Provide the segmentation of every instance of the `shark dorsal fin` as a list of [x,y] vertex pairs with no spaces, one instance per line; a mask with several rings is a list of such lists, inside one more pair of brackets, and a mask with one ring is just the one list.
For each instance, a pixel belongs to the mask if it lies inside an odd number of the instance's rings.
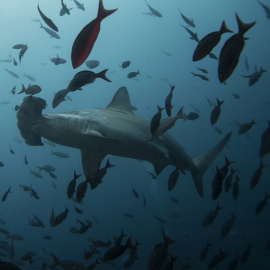
[[118,89],[111,102],[107,107],[106,109],[122,111],[122,112],[134,114],[133,113],[132,109],[135,108],[130,104],[130,100],[128,92],[126,87],[124,86]]

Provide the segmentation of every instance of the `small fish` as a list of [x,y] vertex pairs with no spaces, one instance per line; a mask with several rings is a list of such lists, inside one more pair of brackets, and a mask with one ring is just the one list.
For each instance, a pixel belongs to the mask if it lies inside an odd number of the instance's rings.
[[28,165],[28,162],[26,154],[25,155],[24,160],[24,164],[27,165]]
[[249,57],[245,56],[245,69],[248,70],[249,70],[249,65],[248,58]]
[[38,10],[42,18],[47,25],[53,30],[57,32],[58,32],[58,28],[57,27],[53,22],[52,20],[45,16],[43,12],[40,10],[39,5],[38,6]]
[[151,121],[150,128],[151,134],[154,135],[157,131],[160,123],[161,117],[161,113],[164,108],[159,108],[161,107],[157,106],[158,107],[158,111],[153,117]]
[[55,174],[50,171],[48,172],[50,176],[54,179],[57,179],[57,176]]
[[81,214],[83,213],[83,210],[79,208],[76,207],[74,203],[73,206],[74,204],[74,208],[76,212],[76,213]]
[[85,10],[84,5],[83,3],[80,3],[76,0],[74,0],[74,2],[77,6],[77,8],[83,10],[84,11]]
[[134,78],[138,75],[140,75],[139,70],[136,72],[130,72],[127,76],[127,78],[131,79],[129,78]]
[[69,90],[68,89],[64,89],[59,91],[55,94],[55,95],[53,99],[52,106],[54,108],[55,108],[59,105],[60,105],[61,102],[65,100],[65,98],[69,92]]
[[146,0],[145,1],[149,9],[154,16],[158,17],[162,17],[161,13],[153,8],[148,4]]
[[209,265],[208,264],[208,269],[211,269],[215,267],[225,259],[229,254],[230,253],[224,252],[223,252],[222,248],[220,248],[220,252],[211,259]]
[[212,244],[207,241],[206,247],[203,248],[200,254],[200,261],[203,261],[206,257],[208,253],[209,248],[213,245],[214,244]]
[[209,212],[205,217],[203,223],[203,227],[207,227],[211,225],[216,218],[218,213],[222,208],[223,210],[223,207],[220,207],[218,203],[217,204],[216,209],[212,211]]
[[218,70],[218,77],[220,82],[224,82],[231,76],[239,61],[239,58],[243,49],[245,45],[245,40],[244,35],[248,30],[254,26],[256,22],[248,23],[243,23],[239,17],[236,12],[236,18],[238,25],[239,30],[238,33],[229,38],[225,43],[221,50],[219,59]]
[[240,95],[234,92],[230,92],[233,96],[235,99],[240,99]]
[[261,5],[264,10],[266,14],[266,16],[270,21],[270,7],[264,4],[258,0],[257,0],[260,5]]
[[75,191],[76,183],[76,181],[81,175],[82,174],[78,175],[76,173],[74,169],[74,176],[72,180],[70,182],[67,188],[67,195],[69,199],[72,197]]
[[248,260],[250,256],[250,252],[252,247],[249,243],[248,246],[246,250],[245,250],[240,259],[240,265],[243,266]]
[[30,173],[34,175],[36,177],[41,179],[42,178],[43,178],[41,174],[37,172],[33,171],[30,171]]
[[232,215],[230,219],[224,223],[223,228],[222,226],[221,236],[223,237],[227,236],[230,232],[234,224],[234,221],[237,216],[232,213]]
[[168,95],[165,100],[165,106],[166,112],[169,117],[171,116],[171,111],[172,107],[171,102],[173,94],[173,91],[175,88],[176,87],[170,84],[171,89],[169,94]]
[[67,61],[64,59],[59,57],[58,53],[57,56],[58,57],[52,58],[49,57],[51,61],[52,62],[56,65],[65,64]]
[[172,56],[172,54],[168,52],[164,51],[161,51],[162,53],[168,56]]
[[266,205],[268,200],[270,197],[266,192],[265,197],[265,198],[259,202],[257,206],[256,205],[256,209],[255,212],[256,216],[260,214],[262,212]]
[[44,223],[35,215],[33,215],[35,220],[37,221],[40,227],[45,227]]
[[0,167],[4,167],[4,163],[0,161]]
[[198,77],[202,79],[202,80],[209,81],[209,78],[203,75],[199,74],[198,74],[191,72],[192,75],[193,73],[193,77]]
[[51,155],[54,155],[61,158],[69,158],[70,157],[69,154],[62,152],[54,152],[51,148],[51,153],[52,151]]
[[144,193],[143,196],[143,202],[145,209],[147,204],[146,199]]
[[0,60],[0,63],[4,62],[5,63],[9,63],[13,61],[10,59],[3,59],[5,60]]
[[257,69],[253,74],[246,76],[241,75],[243,76],[241,77],[249,78],[249,86],[252,86],[253,85],[259,80],[263,73],[267,72],[267,70],[265,70],[261,67],[259,71]]
[[213,49],[219,42],[221,38],[221,35],[225,33],[232,32],[232,31],[227,28],[225,21],[223,21],[221,27],[219,31],[213,32],[205,36],[204,38],[200,40],[194,52],[192,60],[194,61],[198,61],[210,54]]
[[179,203],[179,200],[176,198],[172,196],[170,198],[171,201],[177,204]]
[[40,28],[44,29],[44,31],[48,33],[50,36],[50,37],[58,39],[60,39],[60,37],[57,33],[46,27],[44,27],[40,22]]
[[133,215],[129,213],[123,213],[123,217],[124,216],[128,218],[134,218],[134,215]]
[[187,120],[195,120],[199,118],[199,114],[195,112],[192,112],[187,115]]
[[151,178],[155,180],[157,179],[157,176],[151,172],[147,170],[148,173]]
[[88,60],[90,61],[86,61],[86,65],[89,69],[93,69],[99,66],[100,62],[97,60]]
[[5,71],[9,73],[9,74],[15,78],[19,78],[19,75],[14,72],[9,70],[5,68]]
[[188,33],[189,33],[191,37],[189,38],[192,40],[194,40],[199,43],[200,41],[198,37],[197,33],[192,32],[191,30],[186,27],[182,25],[182,27],[184,27]]
[[11,187],[13,186],[10,186],[7,191],[6,191],[2,197],[2,202],[4,202],[6,200],[9,193],[13,193],[11,191]]
[[16,92],[16,85],[12,88],[11,92],[14,96]]
[[65,211],[56,216],[53,215],[53,218],[51,215],[50,222],[50,226],[52,227],[56,226],[60,224],[66,219],[67,215],[67,213],[70,211],[66,208],[68,207],[66,207]]
[[119,66],[124,69],[125,69],[130,66],[131,62],[132,61],[126,61],[122,62],[123,63]]
[[26,46],[26,44],[17,44],[12,47],[14,49],[20,49],[20,50]]
[[49,235],[46,235],[42,238],[46,240],[51,240],[53,238]]
[[65,14],[71,15],[70,14],[70,10],[73,8],[69,9],[67,8],[66,4],[64,4],[63,0],[61,0],[62,9],[64,13]]
[[218,58],[215,54],[211,53],[210,52],[208,56],[213,59],[218,60]]
[[235,182],[233,186],[232,192],[233,198],[235,201],[238,200],[239,192],[239,182],[241,178],[242,177],[236,176],[236,178]]
[[26,89],[25,87],[22,83],[22,89],[19,93],[18,91],[18,94],[24,93],[28,95],[34,95],[40,93],[42,91],[41,87],[37,85],[33,85],[29,84],[29,85]]
[[183,13],[181,13],[179,9],[178,10],[181,15],[181,16],[186,23],[190,26],[192,27],[196,27],[195,23],[194,23],[193,19],[190,19],[186,17]]
[[249,131],[253,125],[257,123],[254,121],[254,119],[249,123],[241,124],[237,124],[239,125],[239,129],[237,133],[239,134],[237,135],[240,135],[246,133],[247,133],[248,129]]
[[208,74],[208,71],[205,69],[196,67],[198,70],[206,74]]
[[162,218],[158,216],[155,216],[156,219],[161,223],[165,225],[166,223],[166,221]]
[[139,196],[135,189],[132,189],[132,191],[135,197],[138,198]]
[[104,8],[102,0],[100,0],[99,3],[99,7],[98,11],[97,18],[92,21],[83,28],[76,38],[74,42],[72,47],[71,58],[73,68],[75,69],[84,63],[84,62],[87,58],[91,52],[94,45],[98,36],[100,29],[100,25],[103,19],[115,12],[118,9],[111,10],[107,10]]
[[211,113],[210,121],[212,125],[216,124],[217,120],[218,121],[220,114],[221,110],[220,106],[224,103],[224,99],[223,101],[220,101],[217,97],[217,104],[214,108]]
[[14,150],[10,147],[10,153],[14,155],[15,154]]
[[169,191],[173,190],[178,180],[180,174],[178,169],[176,168],[170,175],[168,181],[168,189]]
[[16,62],[15,58],[13,58],[13,65],[16,66],[17,66],[17,60]]

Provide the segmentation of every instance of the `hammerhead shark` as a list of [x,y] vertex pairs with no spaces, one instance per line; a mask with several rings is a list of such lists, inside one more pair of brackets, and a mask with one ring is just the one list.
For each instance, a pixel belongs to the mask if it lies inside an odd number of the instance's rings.
[[147,161],[153,164],[156,174],[160,174],[167,165],[172,165],[182,172],[188,171],[191,172],[195,186],[199,194],[203,197],[203,184],[202,177],[213,161],[222,150],[230,139],[231,133],[229,133],[213,148],[205,154],[192,159],[174,138],[166,132],[154,140],[150,141],[146,139],[149,135],[150,129],[150,121],[137,116],[133,112],[134,107],[130,103],[129,95],[126,87],[121,87],[114,96],[110,104],[104,109],[93,109],[42,115],[42,111],[46,106],[46,101],[40,98],[32,96],[25,97],[17,112],[17,124],[21,134],[24,139],[26,144],[34,146],[42,146],[41,137],[54,143],[69,147],[77,148],[81,150],[82,164],[85,176],[94,175],[99,169],[101,163],[107,154],[123,157]]

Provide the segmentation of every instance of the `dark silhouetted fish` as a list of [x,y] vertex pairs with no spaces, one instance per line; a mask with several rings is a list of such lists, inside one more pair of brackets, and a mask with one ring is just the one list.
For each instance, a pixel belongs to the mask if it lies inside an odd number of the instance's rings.
[[143,196],[143,202],[145,209],[147,204],[146,199],[144,193]]
[[89,69],[93,69],[99,66],[100,62],[97,60],[88,60],[90,61],[86,61],[86,65]]
[[54,155],[61,158],[69,158],[70,157],[69,154],[62,152],[54,152],[51,148],[51,155]]
[[198,61],[202,59],[208,55],[219,42],[223,33],[232,32],[232,31],[227,28],[225,21],[223,21],[221,27],[219,31],[213,32],[207,35],[202,39],[199,42],[194,52],[192,60],[194,61]]
[[125,61],[119,66],[124,69],[125,69],[130,66],[131,62],[132,61]]
[[138,75],[140,75],[139,70],[136,72],[130,72],[127,76],[127,78],[131,79],[129,78],[134,78]]
[[213,126],[218,120],[220,115],[221,110],[220,106],[224,103],[224,99],[223,101],[220,101],[217,97],[217,104],[214,108],[211,113],[210,121]]
[[260,167],[253,173],[250,183],[250,188],[251,190],[255,189],[255,188],[258,184],[260,180],[262,174],[262,170],[268,165],[263,164],[263,163],[261,160]]
[[249,78],[249,86],[251,86],[255,84],[260,78],[264,72],[267,72],[267,70],[264,70],[261,66],[260,71],[256,70],[253,74],[245,76],[243,74],[242,77],[247,78]]
[[75,69],[81,65],[82,65],[89,55],[90,54],[93,47],[98,36],[100,29],[100,25],[103,19],[115,12],[118,9],[111,10],[107,10],[104,8],[102,0],[100,0],[99,3],[99,7],[98,11],[97,18],[92,21],[83,28],[76,38],[74,42],[72,47],[71,58],[73,68]]
[[190,19],[186,17],[183,13],[181,13],[179,9],[178,10],[181,15],[183,19],[188,25],[192,27],[196,27],[196,25],[194,23],[193,19]]
[[155,216],[155,217],[161,224],[165,225],[166,223],[166,221],[162,218],[158,216]]
[[253,125],[257,123],[254,121],[254,119],[250,122],[252,123],[238,124],[239,126],[238,134],[240,135],[246,133],[247,133],[248,129],[249,131]]
[[9,193],[13,193],[11,191],[11,187],[13,186],[10,186],[7,191],[6,191],[2,197],[2,202],[4,202],[6,200]]
[[202,79],[202,80],[209,81],[209,78],[203,75],[199,74],[198,74],[191,72],[192,75],[193,73],[193,77],[198,77]]
[[223,181],[221,174],[221,172],[219,168],[218,167],[217,165],[216,170],[216,174],[212,182],[212,199],[215,200],[218,198],[222,191]]
[[67,8],[66,4],[64,4],[63,0],[61,0],[62,9],[64,13],[65,14],[71,15],[70,14],[70,10],[73,8],[69,9]]
[[249,243],[248,246],[246,250],[245,250],[240,259],[240,265],[243,266],[248,260],[250,256],[250,252],[252,247]]
[[73,206],[74,204],[74,208],[76,212],[76,213],[81,214],[83,213],[83,210],[79,208],[76,207],[74,203]]
[[237,171],[238,170],[234,170],[232,166],[231,171],[231,173],[227,176],[224,183],[225,191],[227,194],[230,190],[232,185],[233,176]]
[[46,27],[44,27],[40,22],[40,28],[44,29],[44,31],[48,33],[51,37],[58,39],[60,39],[60,37],[57,33],[50,29]]
[[240,99],[240,95],[234,92],[231,92],[231,93],[235,99]]
[[191,30],[186,27],[182,25],[182,27],[184,27],[188,33],[189,33],[191,37],[189,38],[192,40],[194,40],[199,43],[200,41],[198,37],[197,33],[192,32]]
[[24,93],[28,95],[34,95],[40,93],[42,89],[41,88],[41,87],[37,85],[33,85],[29,84],[29,85],[26,89],[25,87],[22,83],[22,89],[19,93],[18,91],[18,94]]
[[[196,67],[198,70],[206,74],[208,74],[208,71],[205,69]],[[211,106],[212,106],[212,105],[211,104]]]
[[249,65],[248,58],[249,57],[245,56],[245,69],[248,70],[249,70]]
[[56,226],[60,224],[66,219],[67,215],[67,213],[70,211],[66,208],[68,207],[66,207],[65,211],[56,216],[52,216],[54,217],[50,219],[50,223],[51,227],[52,227]]
[[124,216],[128,218],[134,218],[134,215],[129,213],[123,213],[123,217]]
[[256,207],[255,214],[258,215],[262,212],[266,205],[268,200],[270,197],[266,192],[265,197],[265,198],[259,202],[257,206]]
[[135,197],[138,198],[139,196],[135,189],[133,187],[132,191]]
[[239,61],[239,58],[243,49],[245,45],[245,40],[244,35],[248,30],[254,26],[256,22],[254,22],[246,24],[242,22],[236,12],[236,17],[238,25],[239,30],[237,34],[234,35],[226,41],[220,52],[218,70],[218,77],[220,82],[224,82],[230,77],[237,65]]
[[218,57],[214,54],[213,53],[209,53],[209,57],[213,59],[218,60]]
[[257,0],[258,2],[263,8],[266,14],[266,16],[270,21],[270,7],[264,4],[258,0]]
[[13,57],[13,65],[16,66],[17,66],[17,62]]
[[70,182],[67,188],[67,195],[69,199],[72,197],[75,191],[76,185],[76,181],[81,175],[82,174],[78,175],[76,173],[74,169],[74,176],[72,180]]
[[26,44],[17,44],[12,47],[14,49],[20,49],[20,50],[26,46]]
[[5,71],[9,73],[9,74],[15,78],[19,78],[19,75],[14,72],[9,70],[5,68]]
[[203,223],[203,227],[207,227],[211,225],[216,218],[218,213],[222,208],[223,210],[223,207],[220,207],[218,203],[217,204],[216,209],[212,211],[209,212],[205,217]]
[[195,112],[192,112],[188,114],[187,117],[188,119],[186,120],[195,120],[199,118],[199,114]]
[[165,108],[159,108],[161,107],[157,106],[158,107],[158,111],[153,117],[150,124],[150,130],[152,135],[154,135],[157,131],[159,127],[161,118],[162,114],[161,116],[162,110]]
[[173,89],[174,91],[175,87],[176,86],[170,85],[171,89],[169,94],[168,95],[165,100],[165,106],[166,112],[169,117],[171,116],[171,111],[172,107],[171,102],[173,94]]
[[158,17],[162,17],[161,13],[153,8],[148,4],[146,0],[145,1],[148,7],[153,15]]
[[237,216],[235,216],[232,212],[232,215],[230,219],[224,223],[223,228],[222,226],[221,236],[223,237],[227,236],[230,232],[234,224],[234,221]]
[[58,32],[58,28],[57,27],[52,21],[52,20],[45,16],[41,10],[40,9],[38,4],[38,10],[42,18],[47,25],[52,29],[57,32]]
[[230,253],[224,252],[223,252],[222,248],[220,248],[220,252],[211,259],[209,265],[208,264],[208,269],[211,269],[215,267],[226,258],[229,254]]
[[53,99],[52,106],[54,108],[55,108],[59,105],[60,105],[61,102],[65,100],[65,98],[69,92],[69,90],[68,89],[64,89],[59,91],[55,94],[55,95]]
[[67,61],[64,59],[59,57],[57,53],[57,57],[55,58],[50,58],[51,62],[52,62],[56,65],[65,64]]
[[200,261],[203,261],[206,257],[208,253],[209,248],[214,244],[211,244],[207,241],[206,247],[203,248],[200,254]]
[[76,5],[78,9],[80,9],[84,11],[85,10],[84,5],[84,4],[79,2],[76,0],[74,0],[74,2]]

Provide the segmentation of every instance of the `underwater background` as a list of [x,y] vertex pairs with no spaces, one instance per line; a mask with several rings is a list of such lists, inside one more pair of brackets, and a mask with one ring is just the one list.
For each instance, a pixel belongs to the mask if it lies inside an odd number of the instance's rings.
[[[270,166],[264,168],[258,186],[253,191],[249,188],[251,177],[261,164],[259,152],[262,134],[267,127],[270,113],[269,72],[264,73],[256,84],[249,86],[248,80],[240,75],[251,75],[258,68],[269,69],[270,46],[269,34],[270,24],[260,3],[254,0],[223,1],[211,0],[192,0],[188,1],[172,0],[149,0],[148,4],[160,12],[163,17],[151,16],[148,6],[144,0],[104,0],[104,8],[118,10],[103,21],[99,35],[88,60],[98,60],[101,64],[92,71],[99,72],[108,68],[107,76],[112,82],[97,79],[94,83],[84,86],[82,91],[77,91],[69,95],[72,100],[65,100],[56,109],[51,108],[55,92],[64,89],[77,72],[88,69],[85,63],[76,70],[72,68],[70,55],[73,42],[82,28],[97,16],[98,0],[83,0],[85,11],[78,9],[73,1],[66,0],[65,4],[71,9],[69,15],[60,16],[61,1],[49,0],[39,0],[39,8],[58,25],[60,39],[51,38],[34,19],[42,21],[37,9],[37,0],[11,0],[0,2],[0,22],[1,26],[0,60],[12,59],[11,62],[1,61],[0,121],[1,125],[0,160],[4,165],[0,170],[0,183],[1,197],[11,185],[11,191],[4,202],[0,203],[2,224],[0,228],[23,237],[22,241],[14,240],[15,264],[22,264],[20,269],[42,269],[42,263],[53,264],[52,253],[61,260],[68,260],[83,263],[85,267],[99,259],[101,263],[95,269],[123,269],[129,254],[128,249],[121,257],[114,260],[114,265],[102,263],[100,259],[108,248],[98,248],[100,254],[96,253],[89,261],[84,259],[84,249],[91,250],[91,240],[114,241],[114,236],[119,236],[122,230],[135,241],[139,242],[137,253],[138,258],[129,269],[147,269],[147,262],[156,245],[163,242],[162,229],[175,243],[169,246],[169,253],[177,258],[172,269],[180,269],[188,264],[193,269],[208,269],[210,260],[222,249],[230,254],[215,269],[227,269],[230,263],[247,249],[249,243],[252,247],[249,259],[240,269],[270,269],[270,206],[266,205],[264,210],[259,215],[255,215],[255,209],[267,192],[270,196]],[[46,100],[47,104],[44,114],[89,109],[102,109],[108,105],[119,87],[126,86],[133,106],[137,108],[135,114],[150,121],[157,111],[157,105],[164,107],[164,101],[170,91],[170,84],[175,85],[172,101],[172,115],[176,114],[183,105],[185,114],[195,111],[201,116],[194,121],[179,120],[169,132],[193,159],[214,147],[228,132],[232,131],[230,142],[214,161],[203,177],[204,198],[200,197],[196,190],[190,173],[180,175],[178,182],[172,191],[168,191],[168,178],[174,168],[168,165],[154,181],[148,173],[155,173],[152,164],[142,161],[113,156],[108,156],[115,167],[109,169],[101,184],[94,190],[88,189],[81,204],[67,197],[67,186],[72,179],[74,170],[79,174],[83,174],[80,150],[58,145],[54,147],[46,144],[36,147],[25,144],[17,125],[15,106],[21,104],[26,94],[17,94],[21,89],[21,84],[27,86],[31,82],[23,73],[31,75],[43,90],[36,95]],[[238,30],[235,13],[245,22],[257,22],[245,35],[247,39],[237,67],[225,85],[219,82],[217,72],[218,61],[209,57],[197,62],[192,62],[192,56],[197,44],[181,25],[187,26],[179,11],[195,21],[196,27],[189,29],[197,33],[199,38],[219,29],[223,20],[235,34]],[[238,199],[234,201],[231,190],[228,194],[223,191],[218,200],[212,201],[212,183],[217,167],[224,167],[225,157],[234,162],[232,166],[240,177]],[[2,261],[11,261],[10,254],[11,241],[7,234],[0,231],[0,240],[9,242],[0,244],[0,256]],[[210,123],[210,116],[217,99],[224,100],[217,126],[223,133],[217,133]],[[53,207],[56,214],[63,212],[67,206],[69,212],[66,219],[59,226],[51,227],[49,221]],[[83,234],[72,234],[69,229],[78,226],[76,219],[93,221],[92,227]],[[213,224],[204,229],[203,221],[208,212],[215,209],[217,201],[222,208]],[[41,172],[43,179],[38,178],[29,171],[39,171],[35,166],[54,165],[57,179],[53,179],[47,172]],[[232,229],[226,237],[220,236],[224,223],[230,219],[232,212],[237,216]],[[249,123],[254,119],[256,123],[246,134],[238,135],[238,125],[234,122]],[[199,73],[196,67],[207,69],[209,82],[193,76],[190,72]],[[218,56],[224,43],[232,34],[225,33],[212,52]],[[27,44],[28,48],[20,63],[19,52],[11,47],[20,43]],[[30,226],[28,222],[35,213],[44,224],[44,228]],[[23,190],[20,185],[31,186],[41,199],[37,200]],[[213,244],[204,260],[200,261],[200,254],[208,241]],[[58,56],[68,61],[62,65],[55,65],[48,59]],[[28,252],[33,252],[33,263],[23,262],[20,258]],[[70,154],[69,158],[63,159],[51,154],[51,150]],[[131,79],[127,78],[129,72],[139,70],[140,74]],[[132,62],[128,68],[122,69],[119,65],[128,60]],[[270,165],[270,155],[266,155],[262,160],[265,165]],[[6,72],[5,68],[18,74],[20,78],[15,78]],[[75,213],[73,204],[83,210],[82,214]],[[13,96],[11,91],[15,84],[17,93]],[[133,195],[132,188],[139,194],[138,199]],[[18,61],[18,66],[13,66],[13,57]],[[245,65],[245,57],[248,57],[249,69]],[[51,240],[44,239],[44,235],[51,235]],[[101,167],[106,165],[107,157],[103,161]],[[86,180],[82,176],[76,182]],[[24,163],[25,154],[29,164]],[[177,198],[178,202],[173,202],[171,198]],[[143,195],[147,201],[144,207]],[[132,218],[122,214],[127,212]],[[9,248],[1,249],[1,244]],[[237,93],[239,97],[235,97],[232,93]],[[155,217],[163,218],[162,222]],[[123,244],[128,240],[125,236]]]

